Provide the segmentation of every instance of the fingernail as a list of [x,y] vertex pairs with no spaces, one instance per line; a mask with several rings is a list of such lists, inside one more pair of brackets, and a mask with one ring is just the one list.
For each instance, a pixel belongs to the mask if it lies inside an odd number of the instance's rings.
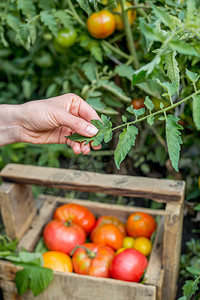
[[97,134],[98,130],[95,126],[89,125],[88,127],[87,125],[86,131],[88,134],[93,136]]

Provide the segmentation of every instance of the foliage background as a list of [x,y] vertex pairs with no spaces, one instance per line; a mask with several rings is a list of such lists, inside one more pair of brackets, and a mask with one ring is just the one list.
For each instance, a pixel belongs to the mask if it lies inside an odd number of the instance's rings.
[[[109,38],[102,40],[96,40],[89,35],[86,26],[86,20],[93,11],[105,8],[111,10],[116,4],[116,0],[108,1],[108,7],[103,6],[100,1],[42,0],[1,0],[0,8],[0,103],[13,104],[18,104],[37,99],[43,99],[70,92],[78,94],[99,112],[110,116],[115,127],[123,122],[121,118],[123,114],[131,118],[126,109],[132,99],[149,97],[154,102],[155,110],[160,110],[160,101],[166,106],[170,105],[169,96],[163,96],[163,89],[155,79],[159,78],[162,83],[176,75],[180,79],[179,94],[173,97],[173,102],[192,93],[193,88],[185,74],[185,67],[193,72],[199,73],[200,51],[200,4],[198,0],[182,1],[161,0],[141,1],[134,1],[134,7],[137,12],[137,17],[131,29],[132,47],[126,31],[116,32]],[[116,147],[119,133],[115,133],[112,141],[108,144],[104,144],[101,151],[93,152],[86,157],[74,155],[70,148],[65,145],[40,145],[17,144],[5,146],[0,149],[0,169],[10,162],[46,166],[85,169],[92,171],[177,179],[182,179],[186,181],[186,212],[188,225],[197,231],[192,236],[197,237],[199,226],[198,202],[200,195],[198,184],[200,165],[200,144],[199,133],[193,121],[192,114],[192,101],[175,108],[175,116],[181,118],[181,124],[184,128],[182,135],[183,142],[179,167],[179,172],[175,172],[168,158],[164,126],[157,118],[153,127],[144,122],[138,125],[140,135],[136,140],[135,146],[121,165],[120,172],[116,168],[113,157],[113,152]],[[57,52],[54,46],[54,38],[61,28],[72,26],[77,30],[78,38],[74,45],[63,53]],[[191,246],[187,255],[184,259],[181,277],[189,277],[186,267],[197,262],[199,267],[199,255],[193,255]],[[180,73],[170,76],[169,56],[171,56],[170,62],[178,66]],[[134,88],[130,87],[134,70],[137,74]],[[156,208],[156,203],[146,203]],[[186,252],[185,238],[183,248]],[[123,199],[116,199],[124,203]],[[196,88],[200,88],[199,82]]]

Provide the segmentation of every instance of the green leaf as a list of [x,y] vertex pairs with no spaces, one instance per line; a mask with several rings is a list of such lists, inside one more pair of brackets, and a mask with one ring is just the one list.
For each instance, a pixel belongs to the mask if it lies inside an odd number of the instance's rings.
[[162,42],[164,39],[164,38],[161,32],[159,32],[154,28],[152,27],[141,18],[140,19],[140,28],[142,33],[145,37],[145,38],[149,40],[158,41]]
[[200,211],[200,204],[197,204],[194,208],[195,211]]
[[154,109],[154,103],[150,100],[149,96],[146,96],[145,99],[144,103],[148,110],[151,111]]
[[135,72],[133,75],[132,82],[132,86],[133,86],[140,83],[144,82],[146,78],[146,71],[142,71],[136,74]]
[[188,23],[193,20],[196,10],[196,4],[195,0],[189,0],[185,3],[187,4],[186,14],[186,18],[185,22]]
[[35,296],[36,296],[43,292],[49,284],[53,279],[53,272],[51,269],[35,267],[31,269],[30,278],[30,288]]
[[138,133],[138,129],[134,126],[129,126],[125,129],[122,130],[124,131],[120,134],[118,144],[116,149],[114,153],[114,159],[117,167],[119,170],[121,162],[124,160],[129,151],[131,147],[135,145],[136,136]]
[[76,0],[79,4],[82,9],[89,15],[93,12],[92,11],[88,2],[88,0]]
[[150,115],[147,119],[147,121],[149,125],[153,125],[154,124],[154,120],[155,120],[154,116],[152,116]]
[[22,11],[23,14],[29,18],[35,16],[36,12],[34,2],[31,0],[17,0],[17,9]]
[[126,123],[127,121],[127,117],[123,115],[122,116],[122,121]]
[[86,76],[91,82],[95,79],[96,79],[96,76],[95,71],[96,65],[94,61],[87,61],[87,62],[83,64],[83,71]]
[[115,72],[121,77],[124,77],[131,81],[132,80],[133,72],[134,74],[134,70],[131,66],[127,66],[124,64],[122,64],[120,65],[115,68]]
[[132,105],[130,106],[126,109],[129,113],[134,114],[136,118],[139,116],[144,114],[145,112],[145,108],[137,109],[133,109],[133,106]]
[[179,88],[180,78],[178,64],[175,58],[176,54],[176,51],[174,51],[166,54],[165,61],[165,68],[167,71],[167,75],[173,84],[174,82],[177,87],[177,92]]
[[29,277],[30,271],[30,269],[28,268],[24,268],[24,269],[17,272],[15,278],[15,282],[17,289],[18,293],[21,295],[25,293],[28,289],[30,281]]
[[194,96],[193,97],[193,119],[196,126],[199,131],[200,129],[200,95],[196,95]]
[[178,298],[178,300],[187,300],[187,297],[185,296]]
[[164,11],[164,10],[157,6],[152,5],[153,11],[154,13],[161,22],[166,26],[173,30],[175,27],[175,26],[172,16],[168,13]]
[[179,130],[181,130],[184,128],[176,122],[180,121],[178,120],[180,119],[172,115],[167,115],[166,120],[166,133],[167,145],[170,159],[175,170],[178,172],[178,164],[179,160],[180,152],[181,147],[180,146],[182,143],[181,134]]
[[57,22],[56,22],[54,17],[52,13],[49,11],[42,11],[40,14],[41,22],[46,26],[47,26],[54,36],[56,36],[58,31],[58,29]]
[[199,80],[200,76],[200,75],[197,74],[199,73],[194,73],[186,69],[186,75],[191,82],[195,83]]
[[183,295],[187,297],[189,297],[190,300],[191,296],[195,294],[199,287],[198,288],[199,281],[200,280],[196,281],[189,280],[185,282],[185,284],[182,289],[183,289]]
[[6,21],[7,25],[15,31],[17,31],[18,27],[19,27],[21,22],[20,21],[19,17],[18,16],[10,15],[12,14],[7,14],[6,19]]
[[51,10],[54,6],[54,1],[39,0],[38,3],[39,8],[41,8],[43,10]]
[[124,102],[129,102],[127,103],[131,102],[131,98],[127,97],[123,90],[112,81],[104,80],[100,80],[98,81],[99,87],[103,87],[103,88],[111,93]]
[[96,41],[92,41],[91,45],[90,46],[90,51],[93,56],[96,60],[97,61],[100,63],[104,62],[103,61],[103,57],[102,50],[98,42]]
[[58,19],[62,25],[66,28],[70,28],[68,27],[72,26],[72,22],[70,17],[68,13],[63,10],[56,10],[54,14],[55,17],[58,18]]
[[159,64],[161,60],[161,59],[160,55],[156,55],[152,61],[146,64],[142,67],[136,71],[135,70],[134,75],[137,75],[143,71],[146,71],[146,76],[152,73],[154,70]]
[[198,269],[194,267],[186,267],[186,270],[192,274],[195,275],[200,275],[200,269]]
[[187,44],[184,42],[177,40],[179,41],[175,40],[171,40],[169,43],[169,45],[171,49],[176,51],[181,54],[187,55],[188,57],[188,55],[197,56],[199,57],[199,55],[197,51],[196,51],[194,47],[189,44]]
[[156,82],[166,90],[170,95],[171,96],[175,95],[177,92],[177,87],[176,83],[163,82],[163,83],[158,79],[156,79]]

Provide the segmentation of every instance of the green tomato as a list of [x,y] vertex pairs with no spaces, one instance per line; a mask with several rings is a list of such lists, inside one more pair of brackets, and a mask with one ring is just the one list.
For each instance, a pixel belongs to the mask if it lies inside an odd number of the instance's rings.
[[39,53],[35,59],[35,64],[42,68],[48,68],[52,66],[53,64],[53,60],[51,55],[47,52],[42,52],[40,53]]
[[67,48],[71,47],[76,41],[77,37],[77,33],[75,29],[73,28],[64,28],[59,31],[57,37],[55,38],[55,42],[62,47]]
[[54,40],[53,43],[54,47],[56,51],[57,52],[62,54],[66,54],[68,51],[68,49],[61,46],[55,41],[57,40]]

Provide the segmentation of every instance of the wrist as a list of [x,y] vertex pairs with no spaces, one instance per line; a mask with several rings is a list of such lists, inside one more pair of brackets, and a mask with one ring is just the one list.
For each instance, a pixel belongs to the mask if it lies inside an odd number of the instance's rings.
[[20,119],[20,105],[0,105],[0,146],[3,146],[9,144],[15,143],[20,141],[20,126],[21,128]]

